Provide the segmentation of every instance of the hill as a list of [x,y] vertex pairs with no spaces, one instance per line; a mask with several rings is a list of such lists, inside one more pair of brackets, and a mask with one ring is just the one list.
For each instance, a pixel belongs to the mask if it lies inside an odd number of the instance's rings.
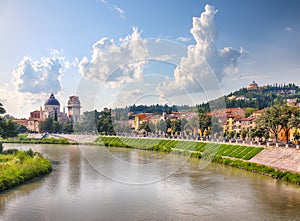
[[[277,105],[286,104],[289,98],[293,102],[300,103],[300,90],[299,86],[295,85],[294,83],[284,84],[277,84],[272,85],[268,85],[254,88],[243,88],[231,93],[230,94],[215,100],[216,101],[219,99],[224,99],[226,104],[226,108],[233,108],[237,107],[246,108],[248,107],[258,109],[263,109],[270,106]],[[196,106],[200,111],[205,112],[209,111],[209,103],[204,103]]]

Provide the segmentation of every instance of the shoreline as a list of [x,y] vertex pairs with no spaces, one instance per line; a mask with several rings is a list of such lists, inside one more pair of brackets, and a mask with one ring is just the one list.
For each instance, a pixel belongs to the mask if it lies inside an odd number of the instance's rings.
[[[219,163],[234,167],[272,177],[278,179],[287,181],[295,184],[300,185],[300,149],[279,147],[263,147],[263,150],[254,155],[249,159],[237,158],[233,156],[217,156],[217,160],[214,156],[213,161],[219,161]],[[252,147],[247,145],[232,143],[221,143],[193,140],[166,139],[158,138],[136,137],[103,136],[91,135],[77,135],[71,134],[63,135],[55,135],[56,139],[65,138],[63,139],[72,140],[76,145],[95,145],[112,146],[126,148],[130,148],[146,150],[166,152],[171,152],[174,154],[181,154],[196,158],[203,158],[203,152],[191,150],[184,148],[175,148],[165,147],[151,150],[145,144],[151,140],[169,142],[182,142],[199,144],[200,143],[205,143],[205,145],[212,146],[214,145],[219,146],[233,146],[237,148],[242,147]],[[117,139],[129,139],[142,142],[143,147],[138,148],[134,146],[127,146],[122,143],[122,145],[115,145],[108,143],[99,142],[99,140],[112,139]],[[287,163],[282,163],[283,159],[289,162]],[[296,165],[297,169],[290,169]],[[291,177],[298,177],[295,179],[291,179]],[[262,148],[261,146],[252,148]],[[276,152],[281,152],[279,156]],[[255,167],[254,171],[251,167]],[[52,144],[58,144],[57,142]],[[271,152],[275,151],[275,154]],[[221,161],[219,157],[223,159]],[[293,162],[299,162],[299,164]]]
[[0,157],[1,161],[0,162],[1,171],[0,176],[0,194],[6,191],[8,191],[18,186],[25,184],[29,182],[33,182],[37,179],[44,177],[49,174],[52,170],[52,165],[50,160],[42,156],[40,153],[34,152],[30,149],[26,151],[19,150],[15,149],[8,149],[1,152]]

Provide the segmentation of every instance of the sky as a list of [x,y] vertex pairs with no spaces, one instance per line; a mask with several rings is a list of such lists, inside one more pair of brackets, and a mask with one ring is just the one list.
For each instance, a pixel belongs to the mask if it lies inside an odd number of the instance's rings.
[[300,86],[300,1],[296,0],[179,0],[150,1],[130,0],[79,0],[69,1],[47,0],[0,0],[0,100],[9,114],[19,118],[23,117],[28,118],[30,112],[39,109],[52,92],[61,103],[61,108],[67,105],[68,96],[78,95],[82,104],[82,111],[112,107],[120,107],[136,104],[144,104],[195,105],[225,95],[242,87],[246,87],[254,80],[260,85],[293,82]]

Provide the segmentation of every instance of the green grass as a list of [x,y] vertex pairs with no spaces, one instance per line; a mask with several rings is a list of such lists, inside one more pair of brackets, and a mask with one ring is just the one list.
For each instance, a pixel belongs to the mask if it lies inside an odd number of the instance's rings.
[[[205,152],[205,156],[209,156],[214,155],[231,157],[233,158],[249,160],[250,159],[260,152],[264,148],[257,148],[253,147],[236,145],[226,144],[207,143],[203,142],[191,141],[173,140],[165,139],[158,139],[136,138],[129,138],[107,137],[99,137],[95,142],[100,145],[120,147],[133,148],[147,150],[159,151],[168,152],[173,152],[177,149],[176,153],[188,153],[199,156]],[[197,154],[193,152],[199,152]]]
[[0,139],[0,142],[5,143],[14,143],[37,144],[64,144],[73,145],[77,143],[75,142],[71,142],[69,141],[65,138],[48,138],[38,139],[28,138],[24,136],[19,137],[17,138],[12,138],[4,139]]
[[[274,168],[267,167],[267,166],[251,162],[247,162],[240,160],[235,160],[227,158],[217,157],[216,157],[212,160],[215,162],[230,166],[241,169],[261,174],[272,177],[276,179],[287,181],[287,182],[295,184],[300,185],[300,174],[289,172],[284,172],[279,170],[275,170]],[[253,154],[257,151],[251,151],[254,152],[250,154]]]
[[31,149],[27,151],[11,150],[7,150],[3,151],[0,155],[0,192],[14,187],[30,180],[46,174],[50,173],[52,169],[51,162],[38,153],[34,153]]

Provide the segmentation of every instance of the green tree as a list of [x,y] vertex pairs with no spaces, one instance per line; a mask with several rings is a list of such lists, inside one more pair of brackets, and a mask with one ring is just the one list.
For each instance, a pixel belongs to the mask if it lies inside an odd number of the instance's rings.
[[[3,138],[13,137],[17,135],[16,126],[17,124],[13,122],[9,119],[7,120],[0,116],[0,136]],[[2,114],[6,113],[6,111],[3,106],[1,102],[0,105],[0,114]]]
[[[208,130],[211,125],[212,125],[212,121],[211,117],[204,113],[199,113],[198,117],[199,121],[199,129],[201,133],[202,137],[203,135],[205,130]],[[212,129],[213,132],[216,132],[220,130],[220,128],[215,125],[214,126]],[[216,122],[215,122],[216,124],[218,123]]]
[[251,115],[252,115],[252,113],[256,110],[258,110],[256,108],[248,107],[246,107],[245,110],[245,116],[248,117]]
[[146,132],[144,133],[148,135],[149,132],[151,132],[150,123],[148,121],[144,121],[144,123],[143,121],[139,128],[139,130],[143,130]]
[[243,129],[241,133],[242,138],[244,141],[246,137],[248,132],[247,130]]
[[17,134],[16,125],[18,125],[10,120],[6,120],[6,121],[1,120],[0,127],[0,133],[1,137],[6,138],[10,137],[14,137],[17,136],[18,132]]
[[6,110],[4,108],[2,103],[0,103],[0,114],[2,114],[6,113]]
[[54,121],[57,122],[58,120],[58,116],[56,108],[55,110],[54,117]]
[[258,118],[256,122],[258,127],[264,128],[268,131],[275,136],[276,142],[278,142],[278,131],[281,121],[280,116],[281,118],[281,113],[280,106],[272,106],[274,107],[266,108],[264,111],[262,115]]
[[53,131],[53,119],[52,117],[48,117],[46,120],[39,123],[39,128],[40,132],[47,132],[52,133]]
[[111,116],[111,112],[105,111],[101,111],[99,114],[98,118],[96,122],[97,122],[97,129],[99,133],[112,134],[114,134],[115,133],[114,128],[112,122]]

